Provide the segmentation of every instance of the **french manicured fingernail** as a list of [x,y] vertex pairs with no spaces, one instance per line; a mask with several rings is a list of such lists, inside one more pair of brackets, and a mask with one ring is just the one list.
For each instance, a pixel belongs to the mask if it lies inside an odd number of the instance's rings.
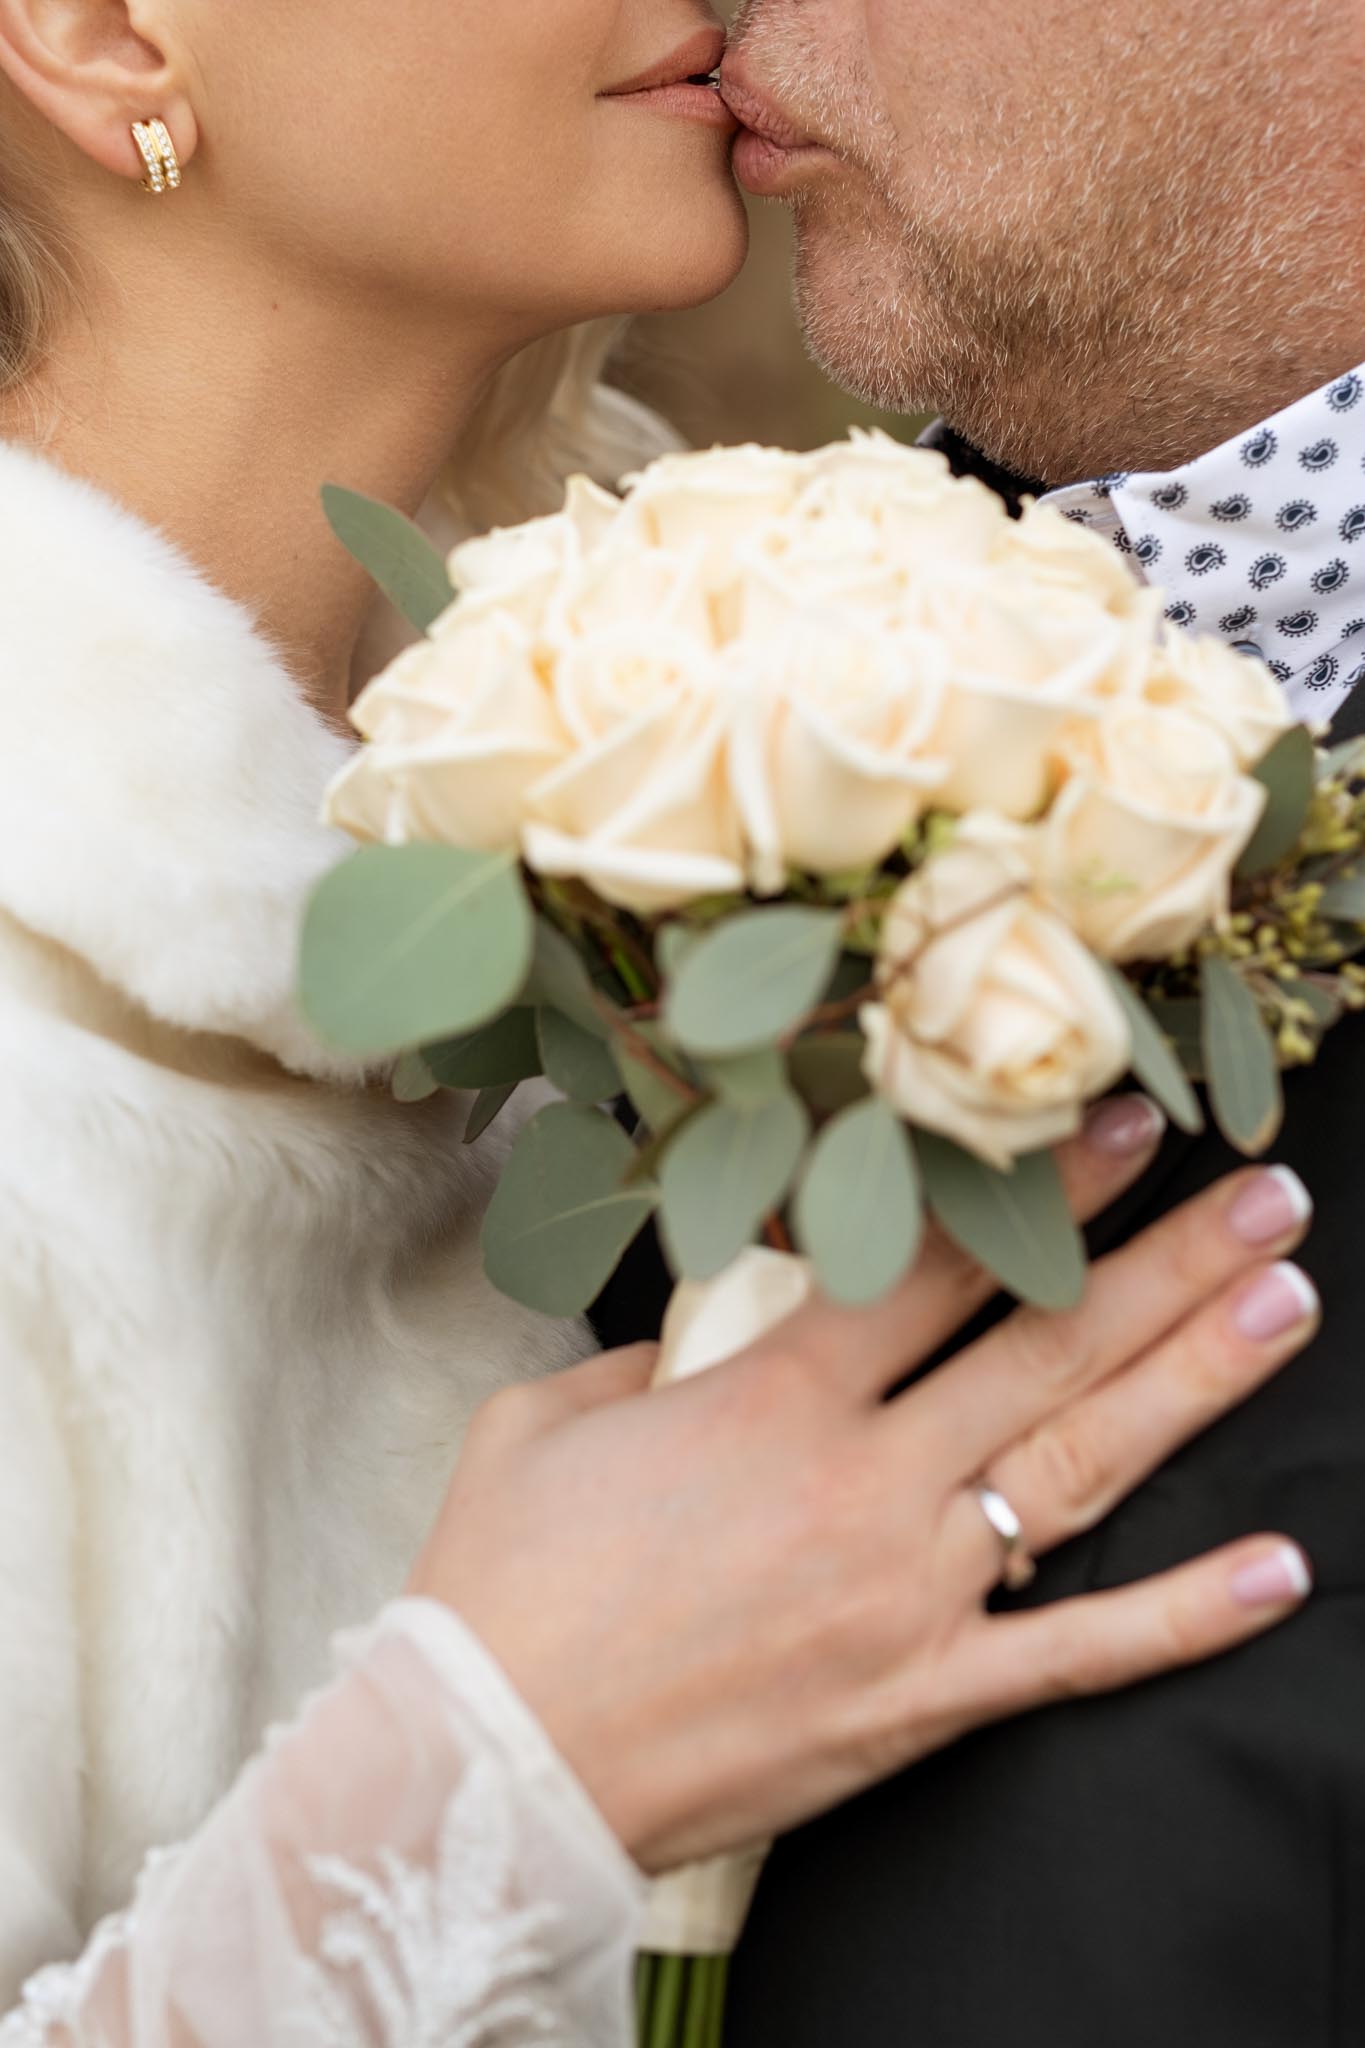
[[1087,1142],[1100,1151],[1113,1156],[1132,1156],[1155,1145],[1165,1131],[1165,1118],[1156,1104],[1142,1094],[1106,1099],[1092,1111],[1086,1122],[1085,1135]]
[[1283,1336],[1318,1313],[1319,1297],[1311,1281],[1297,1266],[1282,1262],[1261,1273],[1242,1295],[1235,1309],[1234,1322],[1242,1335],[1257,1342],[1268,1342]]
[[1272,1243],[1288,1235],[1313,1213],[1312,1198],[1299,1176],[1288,1167],[1274,1166],[1258,1172],[1243,1186],[1228,1210],[1228,1223],[1234,1234],[1245,1243],[1255,1245]]
[[1277,1606],[1306,1599],[1314,1587],[1311,1568],[1303,1552],[1294,1544],[1284,1543],[1273,1552],[1239,1568],[1231,1577],[1230,1588],[1234,1601],[1247,1608]]

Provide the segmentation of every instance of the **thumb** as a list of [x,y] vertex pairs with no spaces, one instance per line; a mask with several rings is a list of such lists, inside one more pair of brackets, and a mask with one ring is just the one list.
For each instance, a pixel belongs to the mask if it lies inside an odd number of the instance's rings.
[[641,1343],[597,1355],[542,1382],[547,1399],[563,1416],[586,1412],[648,1391],[657,1365],[659,1350],[657,1343]]

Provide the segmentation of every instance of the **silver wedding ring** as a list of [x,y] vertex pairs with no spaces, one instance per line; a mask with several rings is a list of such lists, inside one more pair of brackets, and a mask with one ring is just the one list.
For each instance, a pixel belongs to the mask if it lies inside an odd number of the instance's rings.
[[999,1539],[1002,1551],[1001,1582],[1008,1591],[1017,1592],[1028,1586],[1036,1578],[1037,1566],[1026,1546],[1021,1522],[1013,1507],[999,1491],[981,1481],[973,1489],[985,1518]]

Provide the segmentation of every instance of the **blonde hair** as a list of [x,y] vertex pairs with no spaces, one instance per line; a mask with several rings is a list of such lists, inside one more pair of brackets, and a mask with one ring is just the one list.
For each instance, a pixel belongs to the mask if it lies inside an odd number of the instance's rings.
[[465,530],[482,530],[553,510],[561,501],[566,477],[582,471],[604,485],[614,486],[626,472],[682,444],[679,435],[656,414],[604,380],[625,322],[599,321],[555,335],[528,348],[501,372],[455,451],[441,493],[458,525]]

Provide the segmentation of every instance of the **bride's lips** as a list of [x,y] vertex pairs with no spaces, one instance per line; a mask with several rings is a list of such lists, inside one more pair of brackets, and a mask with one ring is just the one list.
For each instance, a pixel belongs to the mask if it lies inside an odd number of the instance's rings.
[[832,152],[790,121],[776,104],[745,76],[741,63],[727,60],[721,75],[721,94],[740,126],[733,153],[734,170],[741,183],[755,196],[783,197],[813,171],[837,162]]
[[726,48],[725,31],[718,26],[697,31],[687,42],[647,70],[603,93],[600,97],[625,105],[639,106],[694,121],[733,133],[738,124],[713,81]]

